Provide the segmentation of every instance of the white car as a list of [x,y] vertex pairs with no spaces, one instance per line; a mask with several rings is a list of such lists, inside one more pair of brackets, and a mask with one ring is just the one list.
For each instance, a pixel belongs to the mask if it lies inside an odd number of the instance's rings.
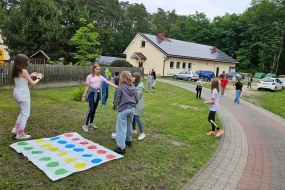
[[193,80],[196,81],[199,79],[199,75],[195,72],[189,71],[183,71],[179,73],[174,75],[173,78],[177,79],[181,79],[191,81]]
[[282,83],[283,89],[285,88],[285,78],[279,78],[279,79]]
[[281,81],[277,78],[263,78],[263,80],[262,78],[258,84],[258,85],[257,89],[259,90],[264,89],[268,89],[276,92],[276,91],[280,90],[284,90],[282,89],[284,88]]

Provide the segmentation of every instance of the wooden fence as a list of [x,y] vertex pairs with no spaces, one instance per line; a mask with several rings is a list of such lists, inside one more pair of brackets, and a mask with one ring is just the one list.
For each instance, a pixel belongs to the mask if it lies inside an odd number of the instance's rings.
[[[44,74],[44,77],[41,83],[50,83],[61,82],[59,83],[77,81],[81,80],[85,81],[86,77],[92,72],[92,66],[80,67],[82,66],[62,65],[52,65],[44,64],[46,65],[40,64],[42,65],[36,64],[30,64],[27,69],[29,73],[35,72],[39,72]],[[2,71],[2,69],[1,68],[0,79],[0,86],[9,86],[14,85],[14,80],[10,77],[13,65],[13,63],[5,63]],[[135,72],[139,72],[143,77],[144,70],[136,67],[108,67],[113,76],[116,71],[120,72],[125,71],[128,69],[132,72],[131,73]],[[105,74],[104,73],[104,67],[101,66],[100,69],[101,75]]]

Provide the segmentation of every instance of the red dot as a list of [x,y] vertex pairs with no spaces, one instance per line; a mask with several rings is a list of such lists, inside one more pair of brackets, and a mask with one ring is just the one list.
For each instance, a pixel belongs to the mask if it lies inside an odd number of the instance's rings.
[[70,133],[63,135],[67,137],[72,137],[74,135],[72,134],[68,134]]
[[89,149],[96,149],[98,148],[94,145],[92,145],[87,148]]
[[105,156],[107,157],[105,158],[110,159],[115,158],[117,156],[110,154],[109,154]]
[[89,143],[86,141],[82,142],[79,143],[83,145],[85,145]]
[[104,150],[98,150],[97,153],[100,154],[105,154],[107,152]]
[[80,140],[80,138],[74,138],[71,140],[75,141]]

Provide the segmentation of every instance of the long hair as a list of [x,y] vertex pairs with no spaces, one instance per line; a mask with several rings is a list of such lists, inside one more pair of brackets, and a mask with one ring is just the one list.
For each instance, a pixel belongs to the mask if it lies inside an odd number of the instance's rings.
[[133,81],[129,72],[130,71],[123,71],[120,76],[120,80],[119,84],[121,85],[122,84],[133,85]]
[[22,54],[17,54],[14,61],[14,65],[12,69],[11,77],[14,78],[18,78],[21,74],[23,69],[27,69],[29,63],[29,59],[26,55]]
[[141,74],[138,72],[134,72],[132,75],[135,79],[134,83],[136,84],[140,82],[141,82]]
[[[98,64],[94,64],[92,70],[92,77],[96,76],[95,75],[95,71],[94,73],[95,68],[99,67],[100,69],[100,65]],[[100,71],[98,75],[97,73],[97,76],[100,76]]]
[[219,83],[217,79],[213,79],[211,82],[211,92],[216,88],[219,94]]

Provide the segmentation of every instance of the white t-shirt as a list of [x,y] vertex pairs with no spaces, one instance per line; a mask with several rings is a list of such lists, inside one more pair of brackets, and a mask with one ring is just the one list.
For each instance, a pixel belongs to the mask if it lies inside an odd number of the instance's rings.
[[211,101],[214,97],[215,100],[215,103],[210,105],[210,111],[217,111],[219,106],[219,95],[216,88],[214,89],[213,90],[211,94]]

